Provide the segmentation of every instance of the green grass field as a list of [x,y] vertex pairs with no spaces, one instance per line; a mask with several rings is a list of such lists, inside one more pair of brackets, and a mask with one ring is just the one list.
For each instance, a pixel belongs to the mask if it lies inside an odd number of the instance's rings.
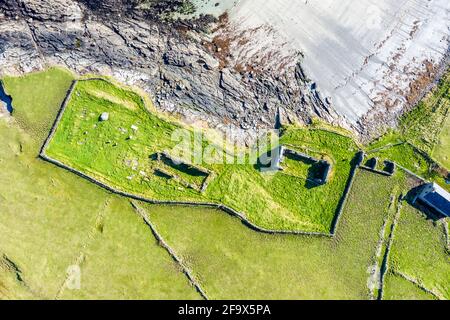
[[441,80],[438,86],[410,112],[405,114],[400,121],[400,126],[399,130],[405,139],[426,152],[430,154],[438,143],[445,123],[447,122],[450,104],[450,70]]
[[[81,254],[87,256],[80,265],[82,290],[76,294],[65,290],[62,298],[82,297],[89,298],[119,298],[126,299],[139,297],[166,298],[201,298],[177,269],[169,256],[157,244],[150,234],[143,231],[144,224],[137,217],[126,199],[120,199],[76,176],[47,163],[37,158],[44,134],[36,134],[36,127],[50,128],[70,83],[66,77],[67,72],[57,69],[53,69],[46,72],[33,74],[31,85],[28,77],[5,80],[6,89],[13,96],[14,114],[22,116],[12,122],[0,121],[0,166],[0,237],[0,299],[30,298],[37,299],[55,299],[65,280],[67,268],[76,263]],[[20,270],[20,282],[15,271],[4,262],[3,255]],[[48,89],[33,100],[32,96],[38,92],[39,85]],[[102,290],[91,290],[102,283]],[[121,232],[134,233],[128,237]],[[41,110],[44,114],[33,110]],[[109,266],[105,273],[105,266]]]
[[433,156],[441,163],[447,168],[450,168],[450,151],[449,153],[450,147],[450,116],[447,115],[447,117],[442,129],[442,131],[440,135],[438,143],[437,143],[433,152]]
[[74,77],[71,73],[62,69],[51,69],[44,73],[34,73],[30,74],[25,77],[7,77],[2,79],[5,85],[6,90],[10,96],[12,96],[16,107],[13,112],[14,117],[17,122],[22,128],[42,141],[46,138],[53,122],[62,102],[62,98],[65,96]]
[[399,276],[393,274],[389,274],[385,281],[386,291],[384,295],[384,300],[436,300],[434,296],[424,291],[420,288],[414,284],[406,280]]
[[158,246],[154,237],[127,201],[113,199],[110,205],[112,209],[106,212],[106,216],[97,228],[98,233],[83,253],[82,274],[82,286],[80,290],[65,290],[59,294],[61,299],[175,299],[201,299],[200,295],[188,283],[188,279],[182,279],[181,271],[174,261],[167,259],[167,252],[162,248]]
[[443,226],[443,221],[435,222],[428,218],[422,213],[416,209],[405,203],[402,210],[398,228],[396,232],[390,257],[390,267],[393,272],[398,272],[414,279],[428,289],[434,292],[441,298],[450,299],[450,252],[447,246],[446,232]]
[[392,160],[404,167],[425,178],[436,182],[450,191],[450,186],[446,182],[448,177],[449,161],[449,125],[450,121],[449,117],[450,99],[450,71],[443,78],[435,89],[431,92],[410,112],[402,116],[399,122],[399,128],[391,131],[369,144],[367,148],[370,157],[376,157],[382,160]]
[[[282,172],[263,174],[253,164],[209,164],[203,161],[200,165],[215,173],[216,178],[212,180],[205,194],[188,187],[176,179],[171,179],[153,172],[162,165],[150,158],[156,153],[173,150],[178,143],[170,137],[180,126],[147,110],[141,97],[134,92],[115,86],[108,82],[99,80],[78,82],[68,106],[53,138],[46,152],[49,156],[66,164],[119,190],[157,200],[166,201],[187,201],[212,202],[226,205],[247,215],[249,219],[260,227],[277,230],[296,230],[320,232],[329,232],[341,197],[345,188],[351,168],[350,162],[358,148],[351,138],[325,130],[301,128],[288,128],[281,141],[330,160],[333,164],[333,173],[329,183],[322,186],[313,186],[306,180],[307,170],[304,175],[297,176]],[[186,181],[199,185],[201,181],[174,167],[164,167]],[[105,112],[110,113],[110,121],[99,122],[99,116]],[[209,143],[205,141],[203,150],[205,154]],[[224,159],[225,152],[221,150],[217,153]],[[189,135],[193,132],[186,129]]]
[[[201,298],[165,250],[161,248],[148,228],[126,199],[111,194],[87,181],[38,158],[38,154],[73,78],[67,71],[54,69],[21,77],[4,79],[6,91],[13,97],[13,121],[0,121],[0,182],[0,299],[197,299]],[[274,229],[317,231],[328,232],[350,171],[350,162],[359,147],[346,132],[316,123],[308,128],[287,127],[281,139],[282,143],[318,158],[324,158],[333,164],[330,183],[321,187],[311,187],[307,180],[310,167],[304,163],[287,160],[285,172],[261,174],[254,165],[203,165],[217,174],[204,195],[185,187],[175,180],[153,175],[153,169],[162,165],[149,158],[154,153],[172,147],[171,134],[180,124],[147,110],[139,95],[127,89],[102,82],[80,82],[48,151],[50,155],[88,174],[123,190],[160,199],[212,201],[225,204],[246,213],[250,220],[263,227]],[[410,183],[401,170],[391,179],[359,169],[335,237],[266,235],[256,232],[222,211],[187,207],[140,205],[166,241],[184,261],[210,298],[237,299],[366,299],[371,297],[371,268],[382,261],[396,208],[395,198],[408,191]],[[399,220],[393,232],[393,241],[384,288],[384,299],[421,299],[450,298],[450,258],[443,221],[434,222],[426,219],[422,213],[403,202]],[[447,129],[432,131],[423,139],[415,136],[430,126],[423,109],[444,122],[443,85],[431,96],[436,98],[437,103],[426,102],[404,119],[400,132],[393,132],[370,145],[369,150],[394,142],[409,141],[445,165]],[[408,143],[378,151],[377,156],[394,160],[417,173],[442,182],[430,168],[431,164]],[[68,267],[75,265],[81,269],[81,289],[73,291],[65,285]],[[198,183],[200,178],[166,165],[186,181]],[[110,112],[110,121],[99,123],[98,117],[104,111]]]
[[215,210],[207,212],[189,208],[177,208],[142,205],[163,237],[191,269],[207,294],[214,299],[367,299],[369,290],[367,284],[369,276],[368,269],[373,263],[377,245],[379,241],[379,232],[387,215],[391,194],[395,194],[395,187],[402,181],[401,177],[391,179],[363,171],[359,171],[339,228],[335,239],[304,236],[286,236],[266,235],[254,232],[243,225],[236,219]]
[[[424,214],[404,202],[399,223],[396,231],[391,254],[389,258],[390,268],[386,281],[386,291],[384,295],[386,299],[449,299],[450,258],[443,221],[435,222],[426,218]],[[439,86],[432,92],[409,113],[405,114],[400,121],[400,128],[387,134],[378,141],[372,144],[371,148],[378,148],[392,144],[393,146],[376,152],[371,156],[376,156],[382,159],[391,159],[410,170],[426,178],[437,182],[448,190],[450,189],[445,180],[448,174],[446,169],[450,168],[448,160],[450,150],[448,144],[449,137],[450,73],[447,73],[440,82]],[[415,148],[419,149],[432,157],[431,161]],[[434,159],[446,167],[437,169]],[[427,293],[424,289],[430,290],[433,294]]]

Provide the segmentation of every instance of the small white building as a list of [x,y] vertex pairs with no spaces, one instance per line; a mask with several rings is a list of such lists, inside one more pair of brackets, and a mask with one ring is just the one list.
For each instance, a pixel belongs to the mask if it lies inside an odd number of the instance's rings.
[[435,183],[430,183],[423,186],[421,191],[416,199],[440,213],[445,216],[450,217],[450,193]]

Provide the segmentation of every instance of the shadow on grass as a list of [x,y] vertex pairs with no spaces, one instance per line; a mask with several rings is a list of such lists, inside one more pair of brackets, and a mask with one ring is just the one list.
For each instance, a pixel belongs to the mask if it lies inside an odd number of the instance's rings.
[[181,163],[175,163],[171,160],[167,158],[163,157],[162,162],[166,165],[176,170],[186,174],[193,177],[198,177],[205,178],[209,175],[194,167]]
[[321,162],[313,162],[309,168],[308,171],[307,179],[305,185],[306,188],[311,189],[319,187],[327,183],[325,182],[318,182],[322,179],[325,168],[325,164]]
[[276,148],[274,149],[262,154],[257,160],[257,163],[253,166],[255,170],[259,171],[260,172],[274,172],[281,171],[280,168],[276,167],[275,161],[274,157],[278,157],[279,150],[280,149]]
[[156,153],[149,156],[150,160],[155,161],[160,161],[167,166],[175,170],[190,176],[195,177],[193,178],[199,177],[204,179],[208,177],[209,174],[191,165],[184,163],[179,163],[169,158],[164,155],[159,155]]

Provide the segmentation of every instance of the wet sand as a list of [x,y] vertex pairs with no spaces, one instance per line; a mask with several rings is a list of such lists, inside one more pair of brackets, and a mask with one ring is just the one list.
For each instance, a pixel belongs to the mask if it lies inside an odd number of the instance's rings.
[[[438,65],[448,51],[450,30],[450,2],[446,0],[415,1],[407,0],[394,1],[390,0],[375,1],[369,0],[268,0],[261,1],[247,0],[231,0],[213,1],[197,0],[197,6],[201,12],[219,14],[226,10],[230,10],[230,21],[243,30],[269,24],[284,41],[305,54],[303,66],[310,78],[317,83],[317,87],[323,97],[329,97],[338,113],[354,123],[375,106],[382,107],[389,105],[394,111],[400,111],[406,103],[410,85],[432,65]],[[261,42],[266,46],[265,39],[261,36]],[[216,2],[221,5],[215,7]]]

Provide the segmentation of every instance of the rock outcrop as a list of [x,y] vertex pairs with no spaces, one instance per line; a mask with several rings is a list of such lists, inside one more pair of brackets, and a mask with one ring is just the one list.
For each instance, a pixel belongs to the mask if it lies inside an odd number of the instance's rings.
[[[302,54],[284,43],[279,43],[277,52],[271,49],[277,38],[270,29],[258,28],[248,30],[229,38],[231,27],[225,14],[219,19],[203,15],[192,20],[173,20],[170,13],[184,13],[190,9],[184,0],[175,1],[109,0],[104,1],[86,0],[0,0],[0,74],[18,74],[41,69],[51,65],[63,65],[79,73],[97,73],[112,76],[128,84],[139,86],[149,93],[157,108],[163,111],[180,115],[189,123],[196,123],[223,130],[232,130],[234,135],[244,137],[246,142],[254,139],[258,128],[273,128],[276,114],[280,108],[290,122],[308,123],[314,117],[361,132],[365,131],[341,117],[333,108],[331,99],[322,97],[315,84],[309,80],[302,67]],[[263,32],[272,46],[252,42],[256,39],[261,39]],[[241,58],[246,55],[245,64]]]
[[236,68],[223,63],[213,40],[205,29],[216,25],[214,18],[204,16],[194,21],[162,21],[159,17],[173,7],[161,5],[143,10],[137,1],[110,0],[106,1],[80,0],[1,0],[0,5],[0,57],[1,73],[22,73],[41,69],[49,65],[63,65],[79,73],[91,72],[111,75],[124,82],[144,88],[151,96],[157,107],[164,111],[182,115],[189,122],[200,122],[219,129],[233,128],[237,135],[244,135],[248,138],[254,137],[256,129],[272,127],[278,107],[283,107],[293,121],[308,122],[312,116],[319,116],[331,122],[342,122],[337,114],[328,109],[315,92],[310,90],[310,85],[302,73],[298,53],[284,59],[292,59],[290,66],[275,73],[264,70],[260,72]]
[[[252,45],[239,45],[246,49],[239,58],[241,62],[251,57],[247,52],[257,47],[279,47],[281,54],[270,61],[283,61],[283,53],[290,51],[287,45],[303,52],[302,67],[310,78],[316,83],[315,92],[332,104],[332,108],[351,123],[362,136],[372,135],[383,128],[391,128],[395,126],[400,115],[409,110],[419,101],[445,69],[450,46],[450,2],[446,0],[415,1],[369,0],[307,0],[288,0],[242,1],[224,0],[220,3],[236,3],[229,11],[229,21],[235,30],[228,31],[228,39],[253,29]],[[239,52],[239,48],[232,48],[231,53]],[[290,64],[289,59],[282,64]]]

